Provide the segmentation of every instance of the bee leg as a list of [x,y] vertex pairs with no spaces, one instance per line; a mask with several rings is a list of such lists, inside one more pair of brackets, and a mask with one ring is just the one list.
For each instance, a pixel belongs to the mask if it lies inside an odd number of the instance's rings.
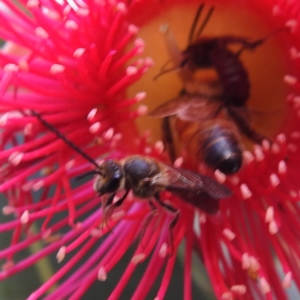
[[150,223],[155,214],[157,214],[158,210],[157,209],[151,200],[148,201],[151,210],[149,214],[147,215],[145,220],[143,222],[142,228],[140,234],[139,239],[143,249],[147,248],[143,245],[143,240],[146,230],[147,227]]
[[250,126],[249,122],[246,118],[242,113],[233,108],[228,108],[228,111],[229,115],[234,121],[238,127],[241,132],[249,138],[249,139],[258,144],[262,144],[263,140],[267,140],[271,143],[272,143],[270,139],[269,139],[263,135],[257,132]]
[[257,40],[253,42],[249,43],[250,42],[245,42],[242,46],[238,51],[236,54],[237,58],[238,57],[242,54],[243,51],[247,49],[252,50],[253,50],[257,47],[261,45],[265,40],[264,39],[261,39]]
[[176,154],[173,137],[170,121],[170,118],[168,117],[164,117],[166,118],[163,118],[161,127],[162,129],[163,137],[163,141],[167,149],[169,156],[170,159],[173,164],[176,159]]
[[111,215],[113,211],[113,200],[116,194],[117,193],[112,193],[105,202],[103,199],[103,220],[101,224],[101,229],[103,229],[103,227],[107,227],[110,233],[111,232],[112,232],[111,228],[109,228],[108,224],[108,220]]
[[127,196],[130,190],[126,190],[124,194],[117,202],[113,203],[114,198],[116,194],[116,193],[111,194],[108,199],[104,202],[103,209],[103,219],[102,226],[104,225],[108,228],[111,233],[112,231],[108,226],[108,219],[112,214],[115,208],[120,206],[123,203]]
[[121,206],[124,201],[127,197],[130,190],[126,190],[123,196],[119,199],[118,200],[117,202],[112,204],[113,207],[117,207]]
[[173,235],[172,231],[179,219],[180,214],[180,210],[179,210],[168,204],[161,201],[159,194],[157,194],[154,196],[157,202],[170,213],[175,216],[174,217],[173,220],[170,222],[169,227],[169,234],[171,245],[170,257],[171,256],[172,256],[174,252],[174,242]]

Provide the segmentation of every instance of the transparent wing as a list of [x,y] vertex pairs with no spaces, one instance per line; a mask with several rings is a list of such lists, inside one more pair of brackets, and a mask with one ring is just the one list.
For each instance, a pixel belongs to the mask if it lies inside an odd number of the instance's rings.
[[225,198],[229,197],[233,194],[227,187],[219,183],[213,179],[209,177],[187,170],[179,168],[172,168],[168,167],[164,174],[167,179],[166,190],[179,197],[183,200],[196,207],[210,214],[214,214],[218,211],[219,207],[219,200]]
[[165,103],[158,107],[149,114],[149,116],[161,118],[176,115],[179,119],[193,122],[198,121],[209,120],[216,116],[220,111],[223,107],[223,103],[218,99],[216,100],[211,98],[199,96],[184,95],[177,98],[171,100]]

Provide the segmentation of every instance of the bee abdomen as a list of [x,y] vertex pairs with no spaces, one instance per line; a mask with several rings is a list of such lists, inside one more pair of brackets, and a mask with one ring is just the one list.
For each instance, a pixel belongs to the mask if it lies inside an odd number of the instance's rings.
[[214,49],[216,50],[211,52],[211,58],[212,62],[218,73],[221,83],[223,84],[225,97],[227,98],[227,101],[234,105],[241,106],[245,104],[248,99],[250,95],[250,84],[248,74],[243,65],[239,59],[235,54],[231,52],[226,49]]
[[223,128],[219,126],[213,126],[213,127],[206,129],[205,132],[200,133],[202,136],[200,143],[199,153],[200,153],[204,163],[214,170],[218,169],[225,174],[233,174],[237,172],[240,168],[242,164],[242,151],[239,142],[236,137],[234,133],[226,128]]

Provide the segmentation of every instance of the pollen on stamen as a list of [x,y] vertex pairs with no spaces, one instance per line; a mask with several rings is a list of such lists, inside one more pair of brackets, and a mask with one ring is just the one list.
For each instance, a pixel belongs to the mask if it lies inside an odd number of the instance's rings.
[[73,57],[78,58],[82,56],[85,52],[85,48],[78,48],[74,51],[73,56]]
[[176,159],[174,162],[174,166],[177,167],[181,167],[183,163],[183,159],[184,160],[182,156],[181,156],[177,158]]
[[155,146],[156,151],[160,154],[162,153],[164,149],[164,145],[162,141],[160,140],[156,142],[154,148]]
[[141,262],[145,259],[145,255],[144,253],[141,253],[134,255],[131,260],[132,263],[137,265],[137,264]]
[[53,173],[54,172],[54,168],[52,167],[46,166],[48,167],[44,167],[40,172],[41,175],[46,176],[47,176]]
[[30,8],[34,8],[38,7],[40,3],[39,0],[28,0],[26,4],[27,7]]
[[219,170],[217,169],[214,173],[214,175],[217,181],[222,184],[223,183],[226,181],[227,176]]
[[15,213],[16,209],[15,211],[15,207],[9,206],[4,206],[2,209],[3,216],[4,215],[9,215]]
[[240,182],[240,178],[236,175],[231,176],[229,177],[229,181],[235,186],[237,186]]
[[3,69],[5,72],[17,72],[19,70],[19,66],[15,64],[6,64]]
[[53,230],[50,229],[46,230],[44,233],[43,231],[42,238],[42,239],[46,241],[47,240],[48,240],[52,233],[52,231]]
[[0,126],[5,126],[6,122],[7,124],[8,117],[8,113],[3,114],[0,118]]
[[146,154],[150,154],[152,152],[152,148],[148,146],[149,147],[145,147],[144,150],[145,155]]
[[135,46],[140,47],[144,47],[145,45],[145,41],[141,38],[137,38],[136,40],[135,38],[134,44]]
[[27,210],[25,211],[24,211],[20,218],[20,221],[23,225],[28,223],[29,219],[29,211]]
[[138,69],[139,68],[132,66],[130,66],[126,68],[126,75],[131,76],[131,75],[135,75],[137,73]]
[[272,9],[272,15],[275,16],[280,15],[281,14],[281,10],[279,6],[280,5],[274,5]]
[[[296,108],[298,108],[300,104],[300,97],[298,96],[296,96],[292,98],[293,103],[294,103]],[[299,117],[299,113],[298,111],[298,115]]]
[[244,151],[243,154],[244,162],[247,164],[252,163],[254,161],[254,157],[252,153],[249,151]]
[[292,59],[296,59],[299,58],[300,55],[298,50],[294,47],[293,47],[291,48],[290,49],[290,55]]
[[63,10],[63,14],[66,16],[70,13],[71,9],[72,9],[70,5],[66,5],[64,9]]
[[286,161],[280,161],[278,164],[278,173],[281,174],[286,174],[287,170],[287,166],[285,162]]
[[139,92],[141,93],[137,93],[134,98],[138,101],[139,101],[143,100],[146,96],[146,92]]
[[259,283],[260,289],[263,294],[265,294],[271,291],[271,289],[269,283],[268,284],[267,280],[263,277],[259,279]]
[[37,36],[43,39],[47,39],[49,38],[49,34],[41,27],[37,27],[35,30],[35,32],[36,36]]
[[132,34],[137,34],[139,30],[140,29],[136,26],[132,24],[131,23],[128,27],[128,32]]
[[270,147],[271,146],[269,141],[265,139],[262,141],[262,149],[265,151],[269,151]]
[[297,25],[297,20],[293,19],[289,19],[291,20],[288,20],[285,24],[286,27],[290,28],[293,33],[296,29]]
[[17,152],[13,152],[10,156],[9,155],[8,162],[15,166],[17,166],[21,161],[24,155],[24,153],[16,151]]
[[199,220],[200,224],[205,224],[207,220],[207,218],[206,214],[205,214],[201,212],[199,214]]
[[103,138],[106,140],[110,140],[113,136],[114,132],[114,128],[110,128],[103,134]]
[[27,192],[31,190],[33,185],[33,182],[31,181],[27,182],[26,183],[22,185],[21,189],[23,190],[21,191]]
[[222,300],[233,300],[233,296],[231,292],[227,291],[228,292],[223,293],[221,297]]
[[241,184],[240,187],[240,189],[243,199],[247,199],[251,197],[252,195],[252,193],[246,184]]
[[154,62],[152,58],[148,57],[144,60],[146,66],[147,65],[149,67],[150,67],[154,66]]
[[242,269],[245,270],[249,269],[251,265],[251,262],[250,257],[248,253],[244,253],[242,256],[242,261],[241,259],[242,265]]
[[101,237],[103,234],[102,230],[96,228],[92,228],[90,234],[91,237]]
[[11,269],[15,264],[13,260],[8,260],[7,262],[2,265],[2,269],[3,271],[7,271]]
[[50,69],[50,73],[52,74],[56,74],[63,73],[65,69],[66,68],[62,65],[58,64],[53,64]]
[[62,246],[59,250],[56,256],[56,258],[58,263],[62,262],[65,257],[66,253],[66,246]]
[[148,106],[144,105],[140,105],[137,109],[137,111],[138,115],[139,115],[141,116],[146,114],[148,110]]
[[228,228],[225,228],[222,233],[223,233],[224,236],[230,241],[232,241],[236,236],[236,234]]
[[297,78],[295,76],[289,75],[285,75],[284,78],[284,82],[289,85],[293,85],[297,82]]
[[276,221],[274,220],[272,220],[269,224],[269,231],[271,235],[273,235],[277,233],[279,229]]
[[254,148],[254,152],[256,161],[260,162],[261,161],[265,158],[264,154],[261,147],[257,145],[255,145]]
[[300,139],[300,132],[298,131],[293,131],[290,135],[291,138],[294,139]]
[[78,16],[85,17],[89,15],[90,14],[90,10],[86,8],[78,8],[75,12]]
[[90,122],[91,122],[97,113],[98,109],[97,108],[93,108],[88,114],[87,116],[87,120]]
[[161,258],[165,258],[167,254],[168,247],[167,243],[163,243],[161,246],[160,250],[159,251],[159,257]]
[[65,26],[66,29],[76,30],[78,29],[78,25],[75,21],[71,20],[67,20],[69,21],[66,21]]
[[274,208],[273,206],[269,206],[266,212],[265,217],[265,222],[267,223],[272,221],[273,219],[274,221]]
[[127,8],[125,4],[126,3],[121,2],[117,4],[116,7],[117,11],[119,11],[125,14],[126,12],[127,14]]
[[67,171],[71,169],[74,165],[75,164],[75,160],[73,159],[69,160],[65,165],[65,168]]
[[39,180],[39,181],[33,184],[32,187],[33,191],[38,191],[40,189],[44,186],[44,180]]
[[27,123],[29,124],[26,124],[23,131],[25,136],[28,136],[32,135],[33,125],[32,123]]
[[281,133],[282,134],[278,134],[276,137],[276,141],[281,144],[285,144],[287,140],[285,134]]
[[288,272],[285,276],[282,282],[282,287],[286,289],[290,287],[291,287],[292,281],[292,273],[290,272]]
[[101,122],[97,122],[93,124],[89,127],[89,132],[93,134],[94,134],[99,130],[101,126]]
[[250,269],[251,267],[252,271],[257,272],[259,270],[260,266],[260,265],[257,260],[254,256],[250,256]]
[[98,271],[97,277],[99,281],[105,281],[107,278],[107,273],[104,267],[102,266],[101,266]]
[[271,149],[271,150],[273,154],[277,154],[280,153],[280,147],[277,143],[273,143]]
[[244,285],[232,285],[234,286],[230,286],[232,287],[230,288],[232,292],[234,292],[236,294],[240,295],[244,295],[246,292],[247,291],[247,287]]
[[273,188],[274,186],[274,188],[277,187],[279,185],[280,181],[277,175],[273,173],[273,174],[270,175],[270,182]]

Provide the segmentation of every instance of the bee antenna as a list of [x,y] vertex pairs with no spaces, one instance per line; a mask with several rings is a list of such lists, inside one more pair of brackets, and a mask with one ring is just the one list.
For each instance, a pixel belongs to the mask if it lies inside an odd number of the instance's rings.
[[197,32],[195,38],[195,39],[199,37],[207,24],[214,10],[214,7],[211,7],[204,20]]
[[188,44],[191,44],[192,40],[193,42],[193,37],[195,32],[196,26],[199,19],[202,11],[204,7],[204,3],[202,3],[199,7],[197,11],[194,19],[193,22],[190,32],[188,40]]
[[31,109],[31,114],[37,118],[44,126],[53,132],[61,139],[70,147],[76,151],[82,156],[98,168],[99,168],[99,166],[95,161],[94,159],[93,159],[78,147],[69,140],[60,132],[52,125],[49,123],[44,119],[37,113],[32,110]]
[[279,28],[278,28],[266,36],[262,39],[260,40],[265,41],[266,41],[266,40],[282,31],[286,31],[288,32],[291,30],[287,27],[281,27]]
[[153,78],[154,82],[156,80],[163,75],[170,72],[175,71],[180,69],[180,67],[176,66],[168,69],[160,70],[162,71]]

